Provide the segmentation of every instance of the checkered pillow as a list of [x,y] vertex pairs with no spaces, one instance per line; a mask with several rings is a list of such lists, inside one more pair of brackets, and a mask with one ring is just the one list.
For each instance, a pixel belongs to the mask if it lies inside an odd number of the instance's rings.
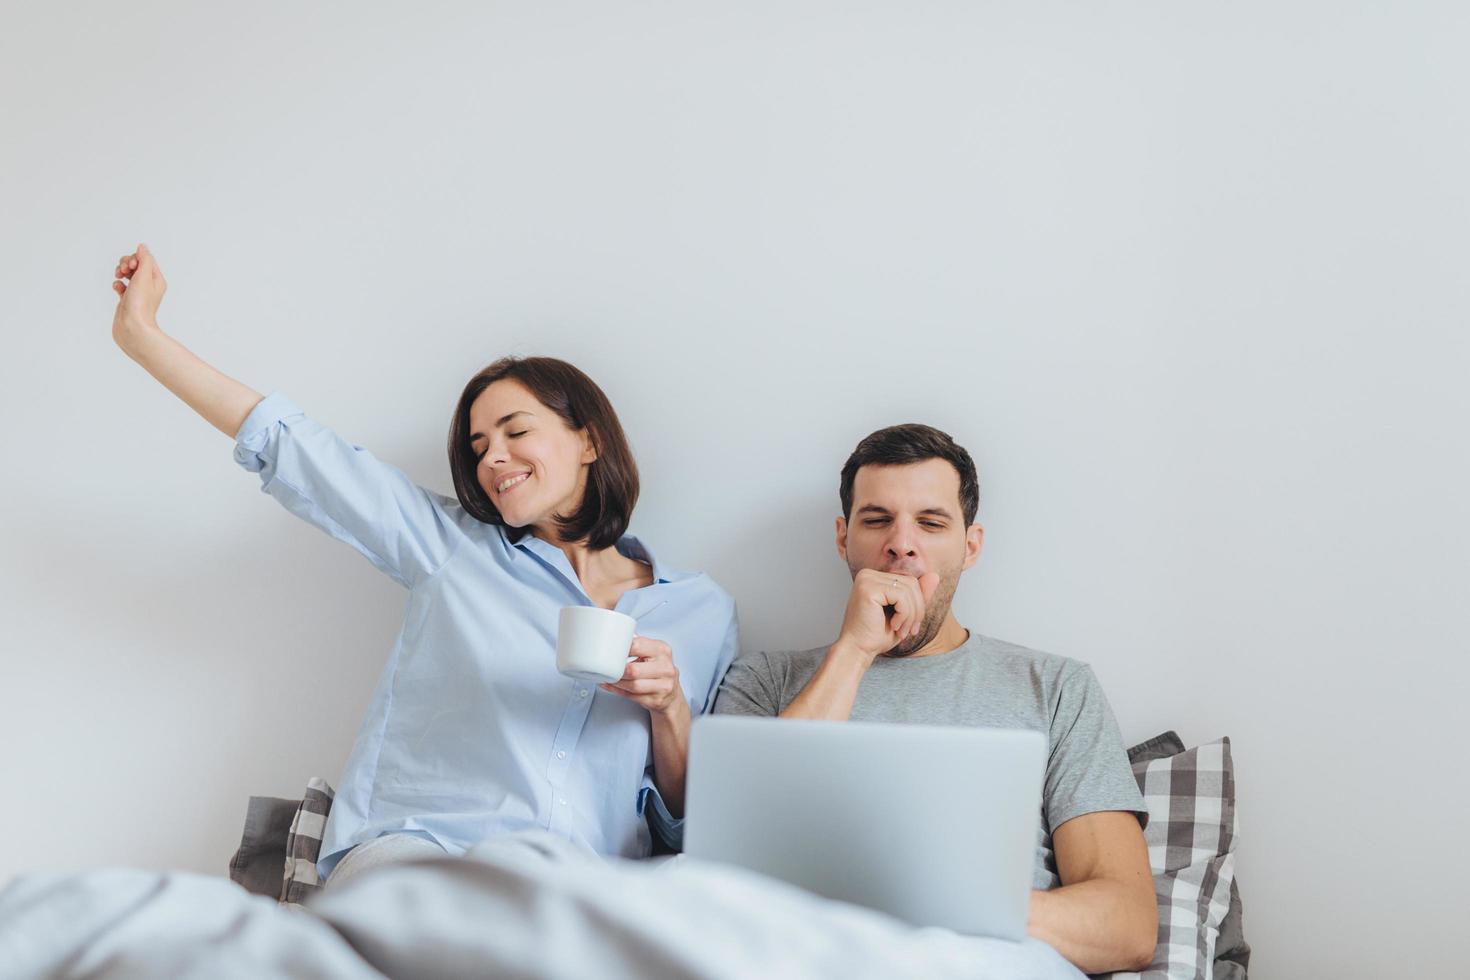
[[316,865],[320,851],[325,824],[335,794],[331,786],[320,777],[312,777],[308,782],[304,797],[297,809],[287,837],[284,873],[279,901],[286,905],[299,905],[308,896],[322,888]]
[[1221,925],[1230,907],[1237,831],[1233,769],[1228,737],[1162,758],[1148,758],[1146,753],[1138,753],[1132,767],[1151,816],[1145,832],[1159,906],[1159,934],[1153,962],[1141,973],[1111,973],[1114,980],[1143,977],[1149,980],[1210,980]]

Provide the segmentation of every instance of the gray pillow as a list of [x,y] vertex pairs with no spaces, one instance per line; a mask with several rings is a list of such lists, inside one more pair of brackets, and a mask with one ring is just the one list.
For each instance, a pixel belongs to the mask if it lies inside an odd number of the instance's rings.
[[267,797],[251,797],[248,803],[242,840],[229,865],[229,877],[251,893],[278,899],[282,890],[287,840],[293,819],[301,801]]

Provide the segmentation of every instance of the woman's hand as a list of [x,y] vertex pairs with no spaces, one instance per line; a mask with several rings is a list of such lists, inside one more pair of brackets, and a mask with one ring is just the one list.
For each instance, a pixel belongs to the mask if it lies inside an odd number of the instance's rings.
[[664,642],[636,635],[630,649],[630,655],[637,658],[626,666],[624,674],[618,682],[600,684],[600,688],[633,701],[655,714],[670,713],[686,705],[679,679],[679,672],[674,663],[671,648]]
[[156,316],[167,285],[147,245],[140,244],[136,252],[121,257],[115,269],[112,287],[119,297],[112,328],[113,339],[123,351],[221,432],[234,439],[251,411],[263,396],[204,362],[158,327]]
[[143,244],[139,244],[137,251],[121,257],[115,270],[112,288],[120,297],[114,316],[112,331],[114,341],[127,352],[136,340],[152,331],[158,331],[157,312],[168,286],[150,250]]

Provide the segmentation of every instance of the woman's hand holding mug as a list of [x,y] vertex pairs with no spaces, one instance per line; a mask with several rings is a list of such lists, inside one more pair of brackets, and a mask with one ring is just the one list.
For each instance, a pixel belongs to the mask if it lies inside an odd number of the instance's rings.
[[674,662],[671,648],[667,643],[642,636],[634,636],[629,653],[634,659],[627,664],[621,679],[615,682],[599,684],[601,689],[618,694],[641,705],[653,714],[674,711],[684,699],[677,668]]

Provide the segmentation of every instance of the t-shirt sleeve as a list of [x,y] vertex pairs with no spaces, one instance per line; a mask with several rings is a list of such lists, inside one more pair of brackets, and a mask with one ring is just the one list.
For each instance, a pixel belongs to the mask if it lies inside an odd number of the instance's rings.
[[312,419],[284,395],[272,392],[253,408],[237,433],[233,459],[243,468],[260,475],[262,489],[299,517],[356,549],[384,572],[409,589],[445,563],[462,537],[439,496],[413,483],[402,471],[380,460]]
[[1091,667],[1075,661],[1063,670],[1049,737],[1051,748],[1045,778],[1044,807],[1050,831],[1078,816],[1099,811],[1128,811],[1136,814],[1142,827],[1147,827],[1149,813],[1130,766],[1117,722]]
[[780,714],[780,690],[774,674],[771,658],[764,651],[739,656],[726,672],[711,713],[772,717]]

